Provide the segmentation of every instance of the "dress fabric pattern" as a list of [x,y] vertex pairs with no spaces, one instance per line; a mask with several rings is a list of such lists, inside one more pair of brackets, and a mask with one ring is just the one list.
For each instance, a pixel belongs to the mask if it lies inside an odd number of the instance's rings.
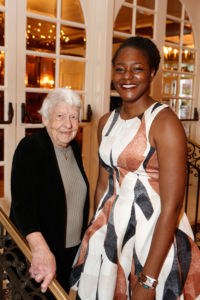
[[[149,107],[144,113],[137,117],[126,121],[120,118],[121,106],[112,112],[102,132],[102,140],[99,151],[99,158],[102,165],[109,173],[108,187],[100,202],[96,213],[90,223],[84,237],[73,267],[70,280],[71,289],[78,290],[77,299],[86,300],[124,300],[131,299],[131,292],[144,265],[149,252],[155,226],[161,210],[161,203],[159,193],[159,174],[156,150],[150,145],[148,137],[151,125],[155,117],[160,111],[169,106],[157,102]],[[173,243],[160,273],[156,290],[156,300],[200,300],[200,252],[197,246],[188,220],[184,212],[181,212]]]

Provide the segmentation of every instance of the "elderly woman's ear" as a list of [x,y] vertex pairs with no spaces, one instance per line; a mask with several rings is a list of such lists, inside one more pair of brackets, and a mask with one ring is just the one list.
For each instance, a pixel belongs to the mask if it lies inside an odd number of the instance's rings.
[[42,117],[42,121],[45,127],[46,127],[48,123],[48,119],[46,119],[43,115]]

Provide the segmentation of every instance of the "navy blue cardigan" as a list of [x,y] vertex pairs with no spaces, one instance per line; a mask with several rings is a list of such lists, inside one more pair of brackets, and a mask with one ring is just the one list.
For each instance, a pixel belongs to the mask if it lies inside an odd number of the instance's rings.
[[[56,157],[52,142],[45,128],[21,140],[14,154],[12,166],[11,179],[11,189],[12,199],[10,217],[11,220],[20,231],[24,237],[33,232],[41,232],[54,255],[55,255],[57,264],[57,278],[60,284],[63,278],[64,252],[66,233],[66,205],[65,192]],[[82,237],[87,227],[89,211],[89,188],[88,181],[83,168],[81,154],[79,146],[75,139],[70,143],[76,160],[81,172],[87,186],[87,195],[85,200],[84,213],[84,218],[82,232]]]

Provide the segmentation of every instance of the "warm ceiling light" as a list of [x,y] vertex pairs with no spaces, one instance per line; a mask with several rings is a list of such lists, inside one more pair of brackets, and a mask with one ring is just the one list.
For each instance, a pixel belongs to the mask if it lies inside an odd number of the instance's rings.
[[49,40],[51,37],[52,36],[48,36]]
[[29,33],[30,33],[30,30],[26,31]]
[[40,32],[40,29],[37,29],[38,32]]
[[32,37],[33,38],[35,38],[34,34]]
[[49,30],[50,33],[52,33],[52,30]]
[[178,51],[177,49],[174,49],[174,50],[175,55]]
[[41,26],[41,23],[38,23],[39,26]]
[[170,47],[167,49],[170,51],[172,51],[172,48]]
[[31,28],[31,25],[28,25],[28,28]]
[[185,50],[185,54],[188,54],[188,50]]
[[164,53],[167,54],[168,54],[168,48],[164,46]]
[[69,41],[69,37],[68,36],[65,40],[65,42],[68,42]]
[[55,28],[55,25],[52,25],[53,28]]

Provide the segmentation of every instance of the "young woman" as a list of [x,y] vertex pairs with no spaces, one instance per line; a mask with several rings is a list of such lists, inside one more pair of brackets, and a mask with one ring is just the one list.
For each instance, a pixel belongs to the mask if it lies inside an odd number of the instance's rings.
[[98,133],[100,147],[99,152],[99,174],[95,197],[95,203],[96,213],[83,239],[81,249],[71,276],[70,284],[74,289],[78,289],[78,299],[86,300],[124,300],[128,299],[135,300],[183,300],[200,299],[200,251],[195,243],[191,228],[187,218],[182,209],[184,196],[186,172],[186,137],[181,123],[174,112],[166,105],[156,101],[149,96],[150,85],[158,69],[160,58],[159,51],[153,42],[148,39],[140,37],[131,37],[122,44],[113,57],[113,65],[114,71],[113,82],[116,89],[123,100],[123,105],[111,113],[106,114],[100,119]]

